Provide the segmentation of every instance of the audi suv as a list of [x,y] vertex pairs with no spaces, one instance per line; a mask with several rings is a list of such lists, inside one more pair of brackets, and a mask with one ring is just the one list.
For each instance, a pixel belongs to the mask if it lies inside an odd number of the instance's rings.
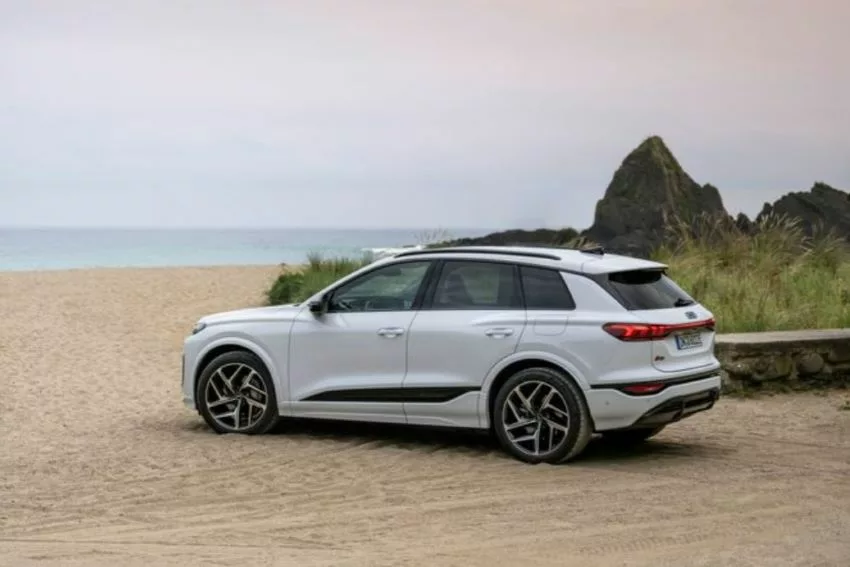
[[238,310],[202,316],[183,345],[182,399],[217,433],[267,433],[281,418],[296,417],[491,430],[506,453],[526,463],[567,462],[581,453],[595,433],[627,444],[644,441],[670,424],[713,407],[720,394],[720,364],[714,355],[715,321],[712,314],[678,286],[661,263],[606,253],[603,249],[578,250],[554,248],[484,246],[408,250],[374,262],[342,278],[301,303]]

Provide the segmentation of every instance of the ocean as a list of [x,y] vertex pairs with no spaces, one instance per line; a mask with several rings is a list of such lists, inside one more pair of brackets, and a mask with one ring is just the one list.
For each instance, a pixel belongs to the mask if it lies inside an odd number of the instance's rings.
[[[316,252],[325,255],[361,257],[366,249],[403,246],[418,244],[427,231],[423,229],[126,229],[0,229],[0,271],[45,270],[108,267],[142,267],[297,264],[304,262],[308,254]],[[452,229],[440,237],[456,238],[482,235],[493,231],[489,229]]]

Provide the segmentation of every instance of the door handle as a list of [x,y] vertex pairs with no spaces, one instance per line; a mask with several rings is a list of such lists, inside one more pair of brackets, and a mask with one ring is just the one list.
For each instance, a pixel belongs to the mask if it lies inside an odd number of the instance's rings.
[[377,331],[377,335],[388,338],[394,338],[404,333],[404,329],[400,327],[389,327],[385,328],[382,328]]
[[507,337],[513,335],[514,330],[510,328],[492,328],[485,331],[485,335],[489,337],[498,338],[502,338]]

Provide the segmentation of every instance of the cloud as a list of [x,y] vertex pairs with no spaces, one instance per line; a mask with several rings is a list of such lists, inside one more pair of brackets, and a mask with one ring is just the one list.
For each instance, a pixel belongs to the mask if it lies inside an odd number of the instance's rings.
[[750,213],[783,191],[806,188],[816,179],[850,187],[846,157],[850,142],[850,121],[845,106],[850,94],[850,36],[843,32],[850,6],[840,0],[776,1],[609,2],[428,0],[406,2],[156,1],[125,3],[38,1],[24,3],[0,0],[0,224],[255,224],[258,219],[280,225],[485,226],[537,223],[588,226],[596,203],[624,155],[648,134],[661,134],[696,179],[720,186],[727,206]]

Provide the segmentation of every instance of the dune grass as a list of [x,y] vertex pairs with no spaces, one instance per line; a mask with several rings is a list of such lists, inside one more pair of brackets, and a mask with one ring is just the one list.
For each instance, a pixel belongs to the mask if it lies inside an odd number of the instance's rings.
[[[769,217],[760,222],[754,234],[747,234],[730,222],[706,219],[691,223],[673,222],[670,227],[669,244],[656,251],[652,258],[670,265],[669,273],[681,286],[714,313],[718,322],[718,331],[722,333],[850,327],[850,252],[844,242],[831,234],[821,233],[809,237],[796,222],[780,217]],[[371,262],[372,258],[326,258],[313,253],[303,267],[284,270],[266,295],[271,304],[299,302],[343,276]]]
[[743,332],[850,327],[850,253],[846,244],[833,234],[820,231],[809,237],[795,220],[773,216],[761,221],[752,235],[727,222],[701,220],[694,224],[674,223],[670,228],[670,244],[656,251],[652,258],[670,265],[670,276],[717,316],[719,332]]
[[281,273],[266,294],[269,304],[274,305],[301,302],[340,278],[353,272],[371,262],[374,258],[369,254],[365,254],[360,258],[336,257],[326,258],[318,253],[310,253],[306,265],[293,267],[285,266]]

